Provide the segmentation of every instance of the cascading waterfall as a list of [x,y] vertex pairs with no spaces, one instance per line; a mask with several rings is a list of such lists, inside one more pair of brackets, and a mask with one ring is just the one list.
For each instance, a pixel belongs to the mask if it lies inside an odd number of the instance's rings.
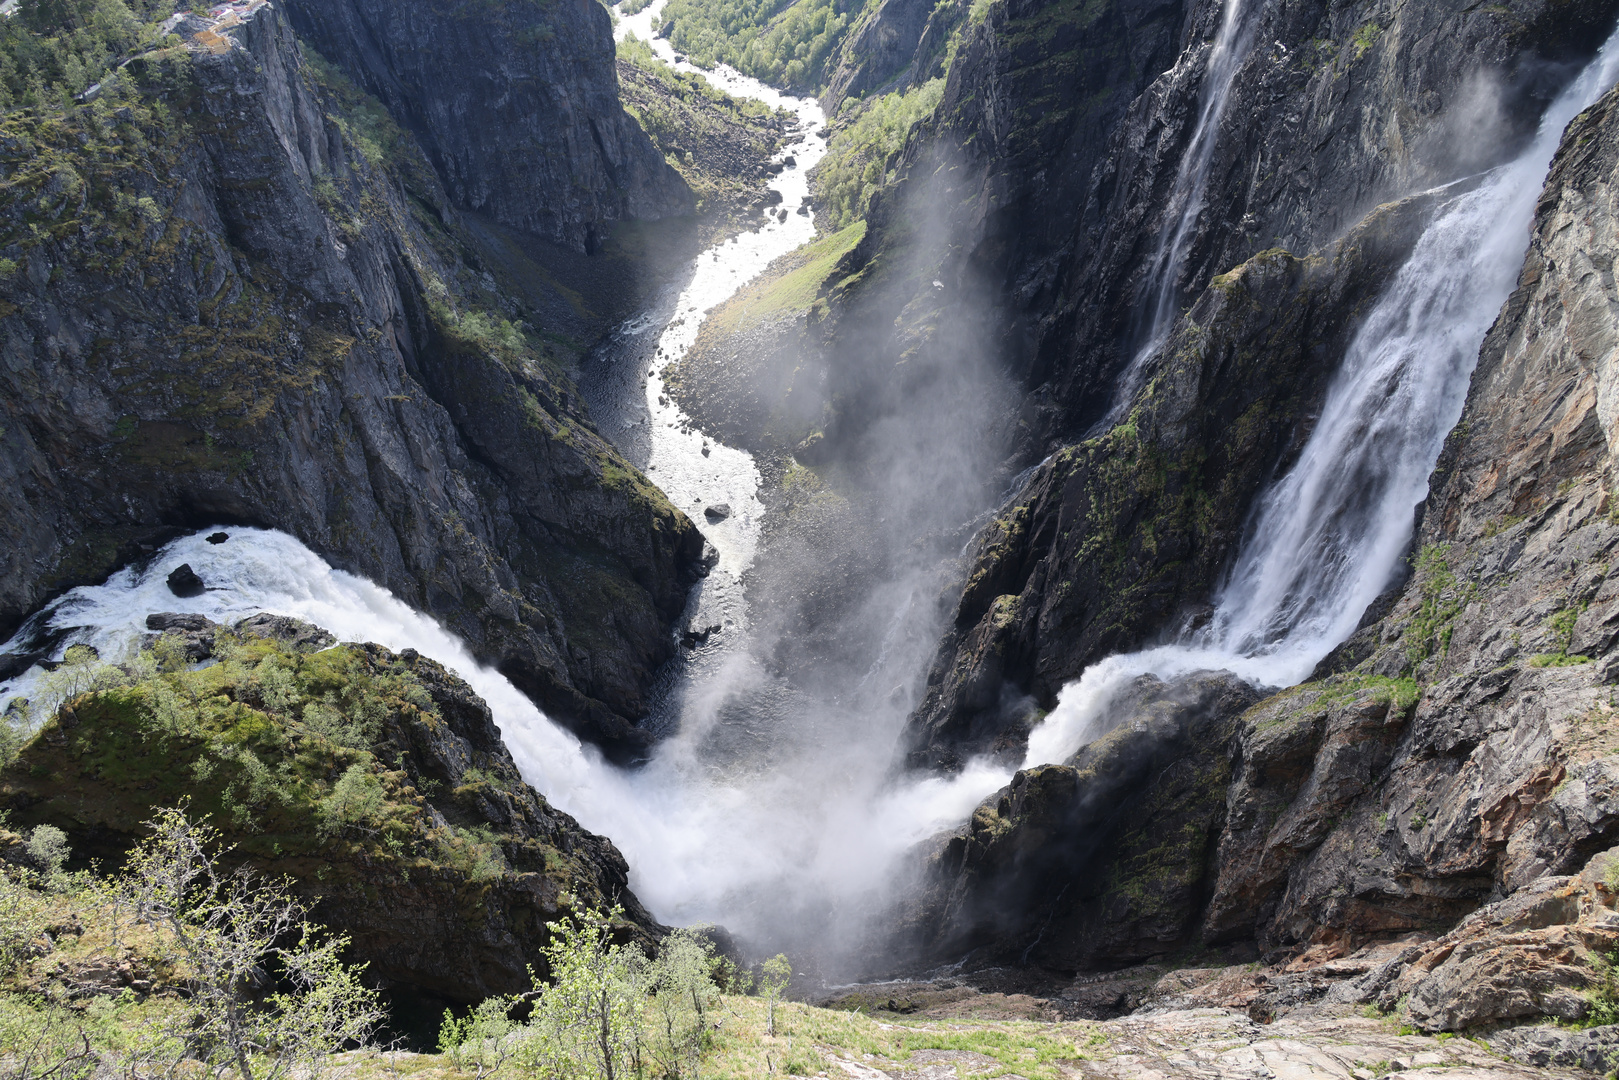
[[1181,643],[1104,659],[1061,692],[1056,710],[1030,736],[1026,764],[1060,761],[1103,732],[1109,704],[1129,681],[1147,672],[1168,680],[1197,670],[1225,669],[1258,686],[1288,686],[1305,679],[1321,659],[1352,633],[1369,605],[1386,586],[1408,545],[1416,508],[1428,495],[1428,481],[1447,434],[1458,423],[1483,339],[1515,284],[1528,242],[1536,202],[1566,125],[1619,79],[1618,30],[1589,65],[1548,109],[1530,146],[1515,160],[1488,173],[1477,186],[1447,202],[1422,234],[1409,259],[1362,324],[1327,395],[1320,419],[1294,469],[1262,498],[1251,535],[1219,596],[1209,625]]
[[1163,228],[1148,270],[1142,301],[1142,330],[1138,336],[1142,343],[1121,375],[1110,414],[1099,427],[1111,427],[1139,388],[1144,364],[1160,345],[1179,315],[1180,281],[1190,246],[1205,205],[1209,174],[1222,123],[1236,74],[1248,57],[1254,38],[1253,0],[1226,0],[1219,32],[1209,52],[1199,98],[1198,116],[1189,144],[1182,155],[1170,191]]
[[[550,721],[502,675],[479,666],[460,640],[374,584],[334,569],[292,537],[268,530],[227,528],[231,538],[216,546],[194,533],[99,586],[74,589],[37,616],[1,652],[15,652],[48,629],[116,658],[139,643],[146,615],[159,611],[197,612],[223,622],[261,610],[304,618],[344,638],[415,649],[452,667],[489,703],[521,770],[554,804],[615,841],[630,860],[633,886],[658,916],[675,922],[710,918],[740,929],[781,924],[756,910],[763,903],[789,904],[783,890],[813,890],[830,902],[872,893],[914,843],[965,818],[975,804],[1010,778],[1009,769],[977,761],[956,777],[892,780],[881,761],[855,760],[864,746],[833,740],[812,748],[822,766],[811,784],[782,767],[743,777],[706,766],[695,737],[675,738],[640,772],[621,772]],[[1117,691],[1141,673],[1168,678],[1202,669],[1227,669],[1258,685],[1296,683],[1353,628],[1400,558],[1442,440],[1458,418],[1482,337],[1511,288],[1546,167],[1567,121],[1612,84],[1619,70],[1612,41],[1548,112],[1532,148],[1444,206],[1360,331],[1327,397],[1324,412],[1297,466],[1260,503],[1253,530],[1205,631],[1178,644],[1102,660],[1062,692],[1057,708],[1031,736],[1026,762],[1062,761],[1097,734]],[[1201,202],[1215,131],[1245,44],[1239,29],[1243,0],[1230,0],[1213,54],[1198,130],[1181,170],[1186,185],[1176,228],[1162,243],[1157,274],[1170,298]],[[649,412],[675,448],[649,451],[648,462],[672,470],[678,452],[702,466],[701,447],[674,446],[679,417]],[[173,597],[164,579],[180,563],[189,563],[212,588],[194,599]],[[758,483],[749,460],[710,466],[708,479]],[[916,585],[896,582],[888,602],[897,627]],[[732,554],[737,575],[751,555],[751,534],[737,533]],[[863,684],[842,722],[868,723]],[[38,670],[0,688],[0,703],[27,691]],[[675,308],[694,315],[691,297]]]

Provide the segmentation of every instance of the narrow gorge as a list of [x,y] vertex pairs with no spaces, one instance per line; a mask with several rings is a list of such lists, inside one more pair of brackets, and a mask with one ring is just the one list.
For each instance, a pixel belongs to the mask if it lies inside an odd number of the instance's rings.
[[[342,942],[385,1035],[428,1067],[475,1074],[904,1077],[1610,1076],[1619,1063],[1619,576],[1614,452],[1619,348],[1619,1],[1583,0],[785,0],[753,7],[724,0],[242,0],[195,8],[163,0],[22,0],[0,14],[0,480],[13,495],[0,549],[0,879],[0,1069],[53,1077],[14,1031],[81,1031],[78,1077],[121,1068],[132,1031],[201,996],[198,969],[166,967],[101,929],[59,875],[129,873],[174,807],[220,831],[219,864],[279,882]],[[543,1026],[578,975],[566,927],[603,927],[599,952],[649,965],[595,1045]],[[298,969],[264,962],[233,993],[267,1015],[291,1002]],[[691,1057],[660,1056],[654,1025],[679,999]],[[699,990],[668,990],[682,949],[702,956]]]

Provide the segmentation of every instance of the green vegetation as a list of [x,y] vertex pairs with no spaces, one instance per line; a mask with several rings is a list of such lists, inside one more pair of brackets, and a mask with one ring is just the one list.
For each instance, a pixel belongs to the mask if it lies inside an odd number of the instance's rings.
[[1354,51],[1354,58],[1358,60],[1364,57],[1375,45],[1381,36],[1383,31],[1382,27],[1375,23],[1367,23],[1360,27],[1352,38],[1351,45]]
[[701,333],[734,333],[777,319],[802,315],[814,307],[837,263],[865,237],[865,221],[859,221],[830,235],[821,237],[777,260],[757,279],[728,301],[706,321]]
[[13,18],[0,18],[0,111],[21,107],[67,106],[134,54],[161,47],[157,27],[176,7],[172,0],[48,0],[22,0]]
[[1530,666],[1536,668],[1580,666],[1592,662],[1589,656],[1569,654],[1578,618],[1589,604],[1580,604],[1559,611],[1546,621],[1546,627],[1554,634],[1554,643],[1557,647],[1554,652],[1538,654],[1530,658]]
[[1454,629],[1454,620],[1476,597],[1477,585],[1460,583],[1448,562],[1449,545],[1424,545],[1417,558],[1415,568],[1421,603],[1417,614],[1406,629],[1406,651],[1408,659],[1415,665],[1437,652],[1442,656],[1447,654]]
[[[287,890],[290,883],[223,871],[218,860],[228,854],[215,830],[190,820],[183,809],[167,809],[145,824],[150,836],[131,851],[123,872],[113,878],[61,871],[68,853],[59,830],[36,826],[25,848],[31,868],[15,858],[19,837],[0,830],[0,849],[12,848],[0,874],[0,1044],[9,1053],[8,1074],[24,1080],[86,1080],[103,1068],[133,1076],[236,1075],[242,1080],[281,1080],[287,1076],[318,1077],[330,1070],[336,1049],[366,1040],[381,1014],[375,992],[361,984],[361,970],[341,962],[348,941],[308,922],[306,907]],[[143,991],[108,987],[87,1005],[77,1001],[87,978],[120,964],[141,974]]]
[[1412,677],[1394,678],[1351,672],[1334,676],[1320,684],[1323,703],[1342,704],[1360,698],[1363,694],[1369,701],[1389,701],[1401,712],[1411,708],[1421,696],[1421,688]]
[[824,228],[841,229],[866,216],[872,196],[886,183],[913,126],[933,113],[943,95],[944,79],[939,78],[901,92],[896,92],[847,108],[856,109],[856,119],[839,127],[830,141],[827,154],[815,171],[817,210]]
[[[491,776],[500,776],[495,788],[522,786],[512,767],[475,754],[483,769],[438,802],[463,828],[435,817],[403,768],[395,733],[427,743],[444,738],[447,723],[411,668],[386,652],[352,646],[301,653],[272,638],[221,633],[216,636],[214,666],[188,670],[171,637],[123,666],[104,665],[80,653],[55,674],[73,669],[80,693],[16,757],[4,780],[8,792],[26,789],[39,804],[30,813],[55,814],[82,827],[123,831],[158,806],[173,806],[185,798],[231,834],[242,854],[273,860],[320,854],[339,876],[385,867],[429,877],[449,870],[475,882],[507,871],[507,850],[533,869],[566,864],[550,848],[477,830],[477,804]],[[53,705],[48,699],[35,704],[35,715]]]
[[828,61],[858,16],[858,9],[840,14],[834,0],[669,0],[662,17],[675,23],[669,41],[701,67],[711,67],[722,61],[766,83],[804,91],[820,90],[828,76]]
[[681,72],[657,57],[650,45],[631,34],[618,43],[620,91],[627,112],[635,118],[671,166],[679,172],[695,194],[700,215],[722,210],[727,204],[746,204],[764,188],[763,179],[740,176],[732,164],[737,155],[759,160],[768,159],[780,146],[782,128],[774,111],[760,100],[732,98],[696,74]]
[[[475,1068],[479,1076],[495,1073],[510,1062],[516,1074],[551,1078],[655,1076],[670,1078],[697,1077],[701,1055],[713,1045],[710,1015],[720,1007],[716,977],[724,980],[729,963],[714,956],[712,943],[690,930],[675,930],[660,945],[656,959],[649,959],[637,944],[614,942],[613,927],[623,913],[618,908],[606,914],[586,912],[575,920],[547,923],[552,938],[545,951],[552,980],[535,980],[532,994],[487,999],[462,1018],[446,1010],[438,1046],[460,1069]],[[532,1004],[526,1021],[510,1018],[526,999]]]

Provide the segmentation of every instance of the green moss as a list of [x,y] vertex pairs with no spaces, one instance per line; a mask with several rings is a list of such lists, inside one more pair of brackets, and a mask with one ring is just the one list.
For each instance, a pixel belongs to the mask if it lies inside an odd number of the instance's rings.
[[1415,664],[1431,656],[1437,649],[1442,656],[1447,653],[1456,617],[1477,597],[1477,584],[1460,582],[1452,571],[1447,560],[1449,545],[1426,545],[1419,554],[1416,563],[1417,590],[1421,598],[1420,608],[1406,628],[1406,651],[1408,659]]
[[1357,30],[1351,41],[1350,46],[1353,51],[1355,61],[1363,58],[1376,44],[1383,32],[1383,28],[1375,23],[1366,23]]
[[744,331],[765,322],[802,315],[812,309],[838,262],[863,239],[866,229],[865,221],[860,221],[828,236],[823,236],[776,261],[766,272],[714,312],[705,323],[704,330],[718,334],[730,334]]
[[[47,724],[0,779],[4,797],[28,801],[30,816],[57,821],[73,830],[126,830],[155,808],[188,799],[199,814],[210,816],[247,853],[292,865],[313,858],[341,877],[366,877],[366,867],[388,866],[407,874],[432,875],[449,869],[486,877],[512,839],[487,832],[478,801],[487,790],[517,791],[523,784],[509,763],[476,753],[475,783],[460,786],[438,807],[455,825],[438,825],[402,763],[416,743],[445,737],[446,722],[420,681],[406,665],[357,648],[341,646],[306,655],[268,638],[224,638],[215,646],[223,661],[208,668],[149,674],[122,686],[79,697]],[[525,861],[543,868],[562,858],[557,852],[534,850]]]
[[1531,667],[1536,668],[1580,666],[1591,662],[1591,658],[1583,655],[1571,655],[1563,652],[1544,654],[1537,654],[1531,658],[1529,662]]

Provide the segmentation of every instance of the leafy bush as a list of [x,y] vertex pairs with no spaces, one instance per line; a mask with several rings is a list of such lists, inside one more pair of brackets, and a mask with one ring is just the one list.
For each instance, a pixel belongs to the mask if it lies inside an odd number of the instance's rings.
[[813,178],[817,200],[818,224],[824,229],[841,229],[866,216],[872,196],[887,180],[913,125],[932,114],[942,97],[945,79],[939,78],[904,92],[892,93],[863,104],[851,103],[848,108],[858,110],[855,120],[839,128],[830,141],[826,158],[817,166]]
[[[186,992],[161,994],[135,1023],[119,1017],[135,1000],[128,991],[118,999],[98,998],[69,1010],[48,999],[0,993],[0,1045],[8,1051],[7,1075],[25,1080],[78,1080],[101,1071],[113,1076],[239,1075],[242,1080],[282,1080],[288,1076],[319,1077],[329,1068],[333,1051],[365,1042],[381,1015],[375,992],[360,984],[360,971],[339,960],[348,940],[328,935],[307,921],[305,907],[288,892],[288,883],[221,871],[218,831],[191,821],[183,807],[163,810],[144,825],[152,835],[132,852],[122,875],[103,880],[86,873],[61,876],[50,898],[39,890],[40,877],[16,868],[0,869],[0,973],[14,972],[43,934],[46,914],[96,921],[102,930],[111,910],[111,946],[117,958],[129,955],[119,936],[141,934],[144,958]],[[58,867],[69,853],[59,831],[34,832]]]
[[609,1080],[645,1075],[648,1066],[670,1080],[698,1076],[701,1054],[712,1045],[710,1016],[720,1003],[714,977],[719,965],[710,942],[693,930],[674,930],[662,943],[656,960],[649,960],[637,944],[615,942],[615,927],[622,917],[621,907],[606,913],[585,911],[574,919],[547,923],[552,938],[545,951],[551,974],[551,983],[535,980],[531,1013],[525,1022],[511,1019],[523,996],[489,998],[461,1018],[446,1010],[439,1034],[439,1047],[458,1067],[475,1069],[479,1078],[511,1062],[524,1073],[546,1078],[600,1077]]

